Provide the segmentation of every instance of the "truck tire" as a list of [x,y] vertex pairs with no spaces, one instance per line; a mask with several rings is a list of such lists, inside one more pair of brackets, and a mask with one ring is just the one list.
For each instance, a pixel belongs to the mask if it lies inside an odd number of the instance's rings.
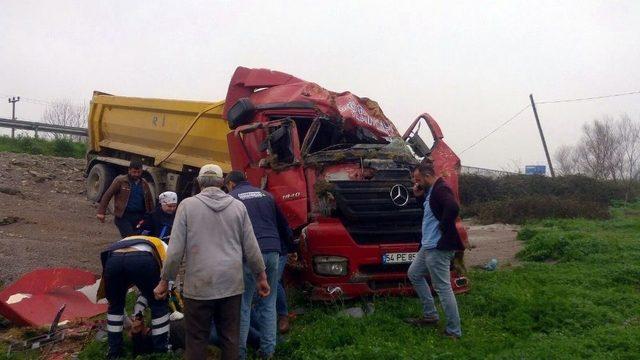
[[115,177],[115,172],[113,168],[106,164],[97,164],[92,167],[87,177],[86,184],[86,193],[88,200],[95,202],[99,202],[101,198],[113,181]]

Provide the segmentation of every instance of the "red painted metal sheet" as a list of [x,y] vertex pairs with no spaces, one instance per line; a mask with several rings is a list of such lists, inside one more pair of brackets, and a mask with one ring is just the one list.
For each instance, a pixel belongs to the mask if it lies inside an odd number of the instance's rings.
[[232,77],[226,99],[224,113],[225,118],[229,109],[242,97],[249,97],[254,105],[294,102],[312,102],[318,110],[326,115],[339,117],[343,119],[346,130],[363,128],[369,131],[372,137],[380,139],[400,136],[394,125],[384,114],[382,110],[376,102],[367,98],[361,98],[349,92],[338,93],[327,90],[316,84],[302,80],[284,73],[265,69],[250,69],[239,66]]
[[32,326],[44,326],[51,323],[61,306],[66,304],[66,308],[61,317],[61,321],[92,317],[106,312],[107,308],[106,304],[95,304],[83,293],[77,290],[95,284],[98,278],[95,274],[84,270],[69,268],[54,268],[50,269],[39,269],[25,275],[12,284],[8,286],[0,292],[0,314],[17,325]]

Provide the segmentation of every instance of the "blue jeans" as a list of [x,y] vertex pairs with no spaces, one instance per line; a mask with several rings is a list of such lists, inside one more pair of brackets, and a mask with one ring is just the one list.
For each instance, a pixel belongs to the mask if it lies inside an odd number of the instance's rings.
[[287,260],[287,254],[281,254],[279,259],[278,270],[279,271],[278,276],[277,296],[276,307],[276,311],[278,316],[288,316],[288,307],[286,293],[283,285],[283,281],[282,277],[286,266]]
[[[270,295],[265,298],[260,298],[255,304],[255,309],[254,317],[257,327],[260,332],[260,352],[265,356],[271,355],[275,352],[277,328],[276,301],[277,293],[279,252],[268,252],[262,254],[266,268],[267,280],[271,289]],[[245,291],[242,297],[242,301],[240,325],[240,357],[245,360],[247,353],[247,340],[250,327],[252,305],[254,296],[256,292],[256,279],[249,267],[245,263],[244,272],[244,283]]]
[[426,317],[439,318],[431,292],[424,275],[430,275],[431,280],[433,287],[438,295],[447,320],[446,331],[451,334],[458,336],[462,335],[460,320],[456,299],[451,286],[450,279],[450,263],[454,256],[454,251],[443,251],[435,249],[427,250],[422,247],[411,264],[408,271],[408,276],[423,305],[423,315]]

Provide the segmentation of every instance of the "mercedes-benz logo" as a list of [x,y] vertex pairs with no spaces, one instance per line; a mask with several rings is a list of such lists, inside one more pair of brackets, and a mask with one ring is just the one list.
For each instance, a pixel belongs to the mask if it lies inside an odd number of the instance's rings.
[[409,199],[409,191],[404,185],[396,184],[391,188],[390,193],[390,197],[392,201],[395,205],[400,207],[404,206],[408,203]]

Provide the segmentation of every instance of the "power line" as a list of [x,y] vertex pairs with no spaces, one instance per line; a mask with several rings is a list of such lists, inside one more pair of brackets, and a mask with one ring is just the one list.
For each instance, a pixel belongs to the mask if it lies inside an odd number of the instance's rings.
[[[537,101],[536,104],[543,104],[564,103],[584,101],[595,100],[616,97],[631,95],[635,95],[640,94],[640,90],[638,91],[632,91],[628,92],[597,96],[581,98],[566,99],[562,99],[545,101]],[[487,134],[471,145],[460,152],[461,155],[468,150],[474,147],[506,125],[531,106],[529,104],[509,119]]]
[[566,99],[555,100],[545,101],[537,101],[536,104],[541,104],[562,103],[593,100],[608,98],[623,96],[630,95],[640,94],[640,91],[632,91],[630,92],[621,93],[606,95],[598,96],[582,98]]
[[[57,101],[49,101],[40,99],[24,97],[20,96],[21,100],[28,103],[46,106],[50,106],[54,105]],[[76,105],[81,105],[85,104],[85,102],[66,99],[61,99],[60,102],[69,102]],[[0,97],[10,97],[13,95],[0,94]]]
[[461,155],[468,150],[474,147],[487,138],[505,126],[516,118],[522,113],[530,107],[532,105],[527,105],[519,111],[510,118],[504,122],[487,134],[471,145],[466,148],[460,152],[460,156]]

